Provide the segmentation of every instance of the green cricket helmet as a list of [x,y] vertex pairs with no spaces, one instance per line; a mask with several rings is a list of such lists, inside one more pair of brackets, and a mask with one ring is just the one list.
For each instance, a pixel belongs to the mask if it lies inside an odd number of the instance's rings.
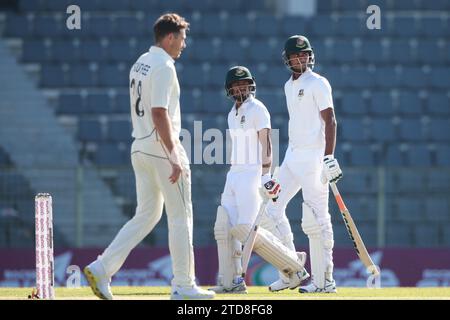
[[[225,82],[225,88],[227,96],[228,97],[234,100],[242,102],[246,100],[250,95],[255,96],[256,92],[256,84],[255,79],[252,75],[248,68],[241,66],[234,66],[227,71]],[[248,84],[240,86],[234,89],[231,88],[233,83],[242,80],[247,80]]]
[[[296,54],[302,52],[309,52],[309,58],[306,66],[312,70],[314,66],[315,60],[313,48],[311,46],[309,40],[305,36],[299,35],[294,35],[289,38],[285,43],[284,49],[282,53],[282,58],[284,63],[288,69],[295,73],[299,73],[298,70],[294,70],[290,63],[289,55]],[[305,71],[299,72],[301,73]]]

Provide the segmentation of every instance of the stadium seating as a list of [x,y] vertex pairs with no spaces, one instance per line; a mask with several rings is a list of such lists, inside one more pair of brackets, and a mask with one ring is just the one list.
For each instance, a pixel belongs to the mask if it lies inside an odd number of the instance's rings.
[[[293,34],[304,34],[309,37],[316,56],[315,71],[327,78],[333,88],[338,137],[335,154],[344,170],[344,178],[339,184],[350,206],[361,213],[361,230],[369,244],[376,245],[376,217],[380,175],[385,174],[386,216],[396,222],[386,227],[386,246],[437,246],[450,243],[450,229],[438,228],[438,224],[450,223],[449,191],[450,139],[450,46],[447,40],[450,36],[449,2],[444,0],[422,1],[317,0],[317,15],[309,18],[274,14],[272,1],[216,0],[165,1],[149,0],[77,0],[84,13],[81,30],[67,30],[62,13],[72,1],[18,0],[18,12],[6,12],[1,37],[8,39],[20,39],[21,49],[17,59],[23,64],[37,66],[38,85],[41,89],[56,92],[55,113],[63,119],[69,118],[74,121],[76,142],[80,145],[80,158],[97,166],[110,168],[128,166],[131,125],[129,120],[130,104],[128,78],[130,67],[137,57],[148,50],[152,41],[152,24],[161,13],[171,11],[181,12],[191,23],[186,49],[176,64],[181,90],[182,126],[192,132],[194,120],[202,121],[203,129],[218,128],[225,131],[226,117],[233,103],[224,94],[224,76],[229,67],[236,64],[249,66],[256,79],[258,96],[270,110],[273,128],[280,130],[280,151],[284,152],[288,144],[287,113],[283,87],[290,74],[280,58],[285,39]],[[212,216],[225,180],[225,168],[216,171],[200,166],[192,166],[193,186],[203,186],[193,190],[194,206],[201,224],[211,226]],[[117,169],[117,178],[112,185],[113,192],[132,207],[135,203],[134,176]],[[371,4],[378,4],[384,11],[381,30],[369,30],[366,25],[365,9]],[[351,245],[343,228],[335,233],[337,244]],[[0,166],[9,164],[9,156],[0,150]],[[18,184],[11,189],[17,193],[26,181],[15,175]],[[1,181],[11,182],[10,177],[2,176]],[[428,222],[422,226],[417,223],[422,220]],[[205,240],[210,230],[205,230]]]

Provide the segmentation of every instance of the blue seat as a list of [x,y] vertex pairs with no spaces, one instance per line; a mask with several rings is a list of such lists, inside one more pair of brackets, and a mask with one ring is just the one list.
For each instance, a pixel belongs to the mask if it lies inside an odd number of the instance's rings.
[[135,59],[134,53],[131,49],[127,40],[111,40],[108,45],[107,49],[109,53],[109,60],[113,62],[125,62],[130,64],[133,62],[131,61]]
[[93,62],[105,62],[108,58],[109,53],[107,48],[98,40],[83,39],[80,43],[80,57],[82,61],[90,63]]
[[433,1],[425,1],[421,2],[421,5],[422,9],[427,10],[443,11],[448,10],[450,9],[450,5],[448,1],[444,0],[437,0]]
[[120,170],[116,180],[117,190],[119,194],[124,196],[125,198],[134,200],[136,196],[136,186],[135,177],[132,170]]
[[355,49],[351,40],[341,39],[340,39],[334,43],[332,47],[331,53],[332,59],[330,60],[334,62],[347,63],[351,63],[357,60],[356,50]]
[[239,14],[235,14],[228,17],[228,29],[229,35],[234,36],[247,36],[254,33],[254,23],[248,19],[247,15],[240,13]]
[[440,145],[436,150],[436,159],[437,165],[446,166],[450,166],[450,146],[446,145]]
[[409,147],[409,157],[408,155],[409,164],[413,166],[430,166],[432,161],[431,160],[431,154],[429,149],[427,145],[423,144],[411,144]]
[[[444,52],[441,48],[437,39],[433,38],[434,39],[427,39],[421,40],[421,45],[417,47],[417,54],[414,60],[421,65],[427,64],[432,65],[440,65],[445,61]],[[432,52],[432,56],[430,56],[430,52]],[[430,31],[436,31],[435,29]]]
[[232,106],[233,102],[229,99],[225,97],[224,90],[204,90],[201,96],[201,110],[208,112],[216,112],[223,113],[224,115],[228,113]]
[[202,16],[201,22],[201,33],[210,37],[215,37],[226,38],[228,31],[228,24],[227,20],[224,20],[220,14],[213,13]]
[[[283,40],[286,41],[288,37],[289,37],[294,34],[305,34],[306,32],[305,28],[306,28],[307,19],[304,18],[299,16],[284,16],[281,22],[281,26],[280,35],[284,37]],[[314,45],[313,48],[315,49]]]
[[122,141],[127,142],[131,140],[131,125],[130,121],[126,120],[112,120],[108,122],[108,136],[110,140],[118,142]]
[[100,122],[96,120],[88,120],[80,119],[78,127],[78,139],[82,141],[98,141],[102,140],[102,131]]
[[98,114],[106,114],[112,112],[112,110],[110,100],[107,94],[99,93],[95,93],[97,94],[89,94],[87,97],[87,106],[86,111],[87,113]]
[[42,9],[42,2],[34,0],[20,0],[22,1],[18,1],[18,8],[20,12],[29,12],[38,11]]
[[326,15],[316,15],[310,22],[309,26],[310,28],[309,33],[311,36],[311,38],[318,37],[323,37],[331,35],[329,34],[334,34],[336,29],[337,29],[337,25],[330,16]]
[[393,199],[394,209],[394,214],[398,221],[408,222],[412,222],[417,221],[415,222],[423,221],[425,217],[424,214],[424,210],[423,203],[422,199],[415,197],[409,197],[401,196]]
[[255,23],[255,33],[257,36],[266,37],[271,37],[279,36],[280,30],[280,24],[281,20],[272,15],[262,14],[257,16],[254,23]]
[[230,67],[225,65],[219,64],[214,64],[213,66],[212,64],[210,69],[206,74],[207,82],[210,87],[208,88],[211,89],[224,89],[224,77],[229,68]]
[[420,23],[420,27],[421,26],[418,31],[418,34],[422,36],[430,37],[434,38],[436,37],[445,36],[445,20],[440,18],[441,17],[431,17],[423,16],[419,19]]
[[448,89],[450,86],[450,76],[449,78],[450,71],[450,67],[442,67],[442,66],[438,68],[434,68],[432,72],[431,83],[432,86],[437,88],[444,89]]
[[402,71],[402,78],[400,82],[400,86],[410,88],[417,89],[417,90],[429,85],[429,76],[422,71],[421,68],[417,67],[405,67]]
[[371,149],[369,145],[365,144],[352,144],[352,146],[350,156],[350,160],[352,165],[357,166],[374,166],[375,164],[375,159]]
[[59,102],[58,106],[57,113],[64,114],[80,114],[84,111],[83,102],[81,95],[74,93],[62,93],[59,98]]
[[[125,37],[139,37],[144,34],[143,25],[142,21],[137,18],[138,17],[132,16],[117,16],[114,21],[115,27],[117,31],[117,35]],[[110,1],[106,1],[105,4],[113,2]]]
[[[414,61],[412,50],[412,49],[408,40],[398,40],[391,42],[391,43],[389,47],[389,61],[400,64],[411,63]],[[383,75],[386,77],[386,74]]]
[[[200,62],[208,61],[209,60],[213,61],[217,61],[221,59],[221,54],[222,54],[220,45],[213,45],[213,42],[209,39],[196,39],[193,46],[187,47],[186,52],[192,51],[192,60]],[[183,51],[183,58],[185,57]]]
[[241,41],[235,40],[231,40],[227,39],[229,40],[223,40],[221,46],[221,54],[220,58],[225,61],[229,63],[232,62],[236,63],[240,65],[244,64],[244,62],[248,60],[248,55],[247,51],[248,48],[243,47],[240,42]]
[[413,235],[415,247],[432,247],[440,245],[439,236],[439,224],[421,224],[423,223],[414,225],[414,235]]
[[396,138],[396,130],[394,124],[391,119],[383,118],[372,118],[371,121],[370,131],[371,133],[370,137],[375,141],[386,142],[393,142]]
[[62,35],[62,31],[61,26],[66,27],[65,20],[64,22],[56,20],[53,16],[37,16],[34,20],[34,35],[40,37],[58,37]]
[[71,86],[78,87],[92,87],[97,85],[97,80],[94,72],[90,69],[89,65],[81,64],[83,65],[75,65],[71,66],[69,73],[70,77],[70,82]]
[[1,147],[0,149],[0,167],[8,166],[12,163],[11,162],[9,158],[9,156]]
[[41,68],[41,73],[40,86],[43,87],[62,87],[67,86],[69,85],[68,78],[65,74],[61,67],[58,65],[43,65]]
[[88,11],[100,11],[101,9],[99,2],[103,2],[102,1],[96,2],[98,1],[88,0],[77,0],[76,3],[80,8],[81,10]]
[[405,151],[401,150],[399,146],[395,144],[390,144],[387,149],[385,157],[385,161],[386,165],[393,166],[402,166],[406,164],[405,157],[406,159]]
[[370,112],[375,115],[392,116],[395,112],[391,96],[388,92],[374,92],[372,95],[371,99]]
[[92,37],[112,37],[116,35],[116,31],[112,22],[112,21],[109,16],[92,16],[83,27],[86,28],[87,34],[88,34]]
[[[200,112],[202,111],[201,98],[197,98],[191,93],[193,92],[187,92],[182,95],[181,94],[180,101],[181,107],[182,112],[186,112],[193,113]],[[208,112],[211,111],[215,111],[213,110],[207,110]]]
[[431,192],[441,192],[444,190],[450,191],[450,177],[449,173],[442,174],[444,173],[439,168],[435,168],[437,169],[430,170],[427,176],[428,181],[426,185],[428,190]]
[[31,21],[25,16],[10,14],[8,14],[6,20],[4,32],[4,37],[19,37],[23,38],[31,35],[32,31],[31,25]]
[[413,142],[423,141],[424,139],[423,127],[421,121],[418,119],[404,119],[400,122],[399,127],[399,138],[404,141],[415,141]]
[[128,93],[126,94],[117,94],[113,100],[112,103],[112,108],[114,113],[124,113],[129,114],[130,112],[130,97]]
[[[391,90],[392,88],[400,86],[403,80],[403,77],[402,72],[392,67],[377,67],[377,70],[375,74],[375,82],[377,87],[381,89]],[[390,76],[385,76],[388,75]]]
[[422,193],[426,182],[427,174],[413,168],[406,168],[406,170],[404,169],[395,170],[391,171],[387,171],[386,185],[388,185],[390,189],[389,192],[399,192],[407,194],[414,193],[412,194]]
[[289,74],[285,67],[284,67],[280,65],[279,67],[275,67],[271,68],[269,73],[270,77],[266,78],[268,87],[269,86],[279,88],[283,88],[284,84],[285,84],[289,77]]
[[386,230],[386,247],[410,246],[412,243],[410,226],[407,224],[388,224]]
[[99,1],[99,9],[104,10],[107,12],[110,11],[129,11],[130,7],[130,0],[110,0],[108,1]]
[[437,119],[433,118],[430,123],[429,127],[430,133],[430,139],[434,141],[450,141],[450,123],[449,119]]
[[359,59],[366,63],[377,63],[386,61],[386,57],[387,53],[381,44],[381,41],[377,40],[364,39],[361,46],[361,55]]
[[277,59],[281,59],[280,48],[276,47],[272,47],[268,41],[264,40],[259,41],[255,40],[249,48],[249,57],[252,62],[267,62],[269,63]]
[[358,16],[354,15],[356,16],[350,15],[352,16],[346,16],[340,17],[336,25],[336,30],[334,30],[334,34],[341,36],[348,37],[355,37],[359,36],[361,31],[362,27],[366,28],[365,19],[363,22]]
[[80,61],[80,56],[78,48],[76,48],[73,44],[71,40],[55,40],[57,41],[53,41],[51,48],[52,56],[53,60],[57,62],[67,62],[71,63]]
[[123,150],[119,149],[118,145],[115,143],[104,143],[99,145],[95,153],[94,157],[94,161],[97,165],[106,166],[114,166],[127,164],[129,160],[129,156],[127,152]]
[[431,114],[441,115],[446,116],[450,115],[450,101],[449,96],[443,93],[430,93],[427,100],[427,111]]
[[400,17],[398,16],[393,19],[391,26],[391,30],[390,31],[393,35],[401,37],[410,37],[415,36],[420,28],[419,29],[418,21],[413,17],[407,16],[409,17]]
[[427,220],[432,221],[437,221],[449,223],[450,221],[450,210],[449,201],[447,198],[439,197],[428,197],[425,202],[425,213]]
[[184,68],[180,78],[180,83],[184,85],[188,85],[192,87],[201,87],[208,84],[207,81],[207,71],[206,73],[200,65],[187,64]]
[[[373,72],[364,67],[353,67],[348,70],[348,75],[349,83],[351,87],[365,89],[369,87],[369,88],[374,86],[375,82],[374,77],[375,79]],[[352,61],[356,60],[356,58],[355,57]]]
[[128,87],[129,77],[129,70],[122,69],[115,65],[111,65],[107,64],[108,65],[101,65],[99,69],[99,85],[103,87]]
[[363,98],[361,94],[356,92],[349,92],[344,94],[342,97],[342,111],[347,114],[354,115],[366,115],[367,113],[367,108],[366,103]]
[[422,113],[421,102],[419,97],[416,92],[402,91],[400,92],[399,93],[397,103],[398,103],[397,108],[400,113],[400,114],[409,115],[419,115]]
[[130,1],[130,6],[131,10],[141,11],[148,12],[152,10],[155,10],[155,1],[151,0],[132,0],[134,1]]
[[42,40],[25,40],[23,44],[22,54],[21,61],[27,63],[32,62],[36,62],[40,63],[50,61],[51,57],[48,48]]
[[367,129],[365,125],[361,119],[354,119],[340,118],[340,130],[338,130],[338,133],[341,132],[341,138],[346,141],[357,142],[363,142],[367,140]]

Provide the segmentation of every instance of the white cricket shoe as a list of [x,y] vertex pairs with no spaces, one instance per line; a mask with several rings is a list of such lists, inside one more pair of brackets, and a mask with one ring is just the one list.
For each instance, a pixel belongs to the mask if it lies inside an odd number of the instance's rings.
[[247,294],[247,288],[244,279],[241,278],[239,282],[234,284],[234,280],[231,288],[228,288],[220,284],[214,287],[208,289],[208,290],[213,291],[218,294]]
[[173,300],[180,300],[201,299],[213,299],[215,296],[215,292],[208,290],[201,289],[201,288],[195,285],[188,287],[174,286],[172,287],[171,298]]
[[83,271],[90,286],[94,294],[101,299],[108,300],[112,300],[113,296],[111,292],[110,284],[111,280],[110,278],[106,277],[104,269],[100,262],[97,260],[85,267]]
[[[269,291],[274,292],[281,291],[289,288],[292,290],[296,288],[300,285],[302,281],[306,279],[310,276],[306,270],[305,268],[303,271],[295,274],[287,281],[282,278],[281,278],[269,285]],[[297,257],[298,255],[300,265],[303,267],[305,266],[307,256],[306,252],[297,252]]]
[[336,284],[334,279],[332,280],[325,279],[325,286],[324,288],[320,288],[315,285],[313,281],[312,280],[310,284],[309,285],[300,287],[299,290],[300,293],[337,293]]

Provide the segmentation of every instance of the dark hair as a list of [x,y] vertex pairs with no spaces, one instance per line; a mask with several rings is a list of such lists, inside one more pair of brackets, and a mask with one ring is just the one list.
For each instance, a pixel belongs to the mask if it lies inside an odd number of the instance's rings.
[[175,13],[168,13],[159,17],[154,24],[153,29],[154,35],[154,39],[156,43],[160,42],[165,36],[171,33],[177,33],[184,29],[189,30],[189,24],[184,18],[179,15]]

